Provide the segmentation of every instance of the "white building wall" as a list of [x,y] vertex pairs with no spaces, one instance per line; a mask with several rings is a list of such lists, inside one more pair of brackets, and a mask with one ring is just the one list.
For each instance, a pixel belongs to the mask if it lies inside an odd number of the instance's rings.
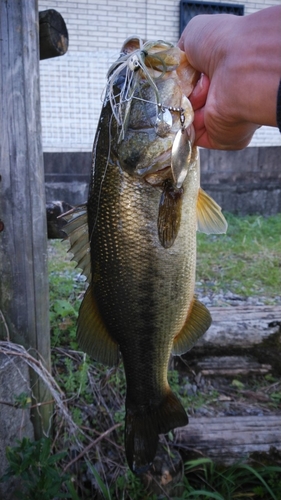
[[[66,23],[69,34],[69,49],[67,54],[61,57],[40,61],[43,148],[45,152],[91,151],[102,102],[102,94],[106,81],[106,73],[111,63],[118,57],[122,44],[128,36],[137,35],[145,39],[163,39],[176,44],[179,37],[180,0],[98,0],[68,1],[56,0],[49,2],[39,0],[39,10],[54,9],[61,13]],[[271,146],[281,145],[281,137],[278,129],[263,127],[256,132],[251,144],[253,146]],[[280,0],[249,1],[245,0],[245,15],[272,5],[280,4]],[[234,0],[226,3],[243,4],[241,0]]]

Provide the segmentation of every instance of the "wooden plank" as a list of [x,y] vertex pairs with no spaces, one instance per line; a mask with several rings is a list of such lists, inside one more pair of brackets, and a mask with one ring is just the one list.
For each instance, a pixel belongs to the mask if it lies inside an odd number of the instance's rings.
[[203,337],[198,341],[197,345],[206,345],[210,344],[219,346],[223,345],[240,346],[246,347],[261,343],[266,338],[270,335],[280,332],[281,318],[281,306],[231,306],[227,307],[212,307],[208,308],[212,317],[212,325]]
[[239,375],[244,375],[255,374],[259,375],[268,373],[272,370],[272,366],[267,364],[261,364],[253,359],[246,356],[208,356],[197,361],[196,367],[202,376],[223,377],[235,377]]
[[[0,320],[0,338],[5,339],[8,335],[12,341],[34,349],[42,356],[48,368],[50,368],[50,347],[47,254],[47,237],[43,159],[41,139],[40,110],[38,13],[36,0],[0,0],[0,65],[2,72],[0,83],[0,112],[1,136],[0,169],[1,173],[0,190],[0,214],[4,227],[0,234],[0,308],[5,322]],[[45,385],[32,374],[32,389],[36,403],[48,400],[49,395]],[[49,425],[51,407],[43,405],[40,410],[46,430]],[[35,413],[34,417],[36,437],[42,434],[41,418]]]
[[281,334],[281,306],[230,306],[228,307],[208,307],[212,317],[212,323],[209,329],[197,342],[192,349],[188,353],[188,357],[198,353],[206,352],[224,350],[226,352],[232,349],[243,349],[252,348],[261,345],[270,339],[272,335]]
[[189,423],[186,427],[175,429],[175,444],[178,444],[193,451],[197,451],[210,458],[219,464],[225,465],[229,465],[242,459],[248,459],[251,453],[258,452],[270,452],[271,447],[274,447],[281,452],[281,415],[265,415],[263,416],[220,417],[210,418],[205,417],[195,418],[190,418]]
[[[218,357],[247,356],[260,364],[257,367],[257,372],[264,373],[271,371],[276,375],[281,376],[281,366],[280,362],[281,350],[281,306],[244,306],[210,307],[209,310],[212,316],[212,323],[209,329],[188,352],[179,358],[175,358],[175,366],[181,366],[182,363],[181,358],[192,366],[197,365],[200,372],[199,364],[202,358],[210,357]],[[234,366],[230,366],[229,375],[234,374]],[[214,365],[211,369],[214,373],[216,369],[214,361]],[[217,367],[220,363],[223,370],[223,364],[218,361]],[[243,367],[237,366],[238,371]],[[241,373],[246,373],[243,368]],[[248,363],[248,368],[253,371],[251,368]],[[224,375],[227,375],[225,368]]]

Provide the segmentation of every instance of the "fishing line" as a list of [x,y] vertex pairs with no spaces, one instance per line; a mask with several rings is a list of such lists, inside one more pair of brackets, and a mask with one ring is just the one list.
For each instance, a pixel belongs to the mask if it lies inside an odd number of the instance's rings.
[[184,113],[184,109],[181,107],[174,107],[165,105],[160,102],[155,102],[142,98],[135,96],[133,96],[129,99],[134,99],[142,101],[148,103],[154,104],[163,111],[167,110],[166,109],[170,111],[179,112],[182,116]]

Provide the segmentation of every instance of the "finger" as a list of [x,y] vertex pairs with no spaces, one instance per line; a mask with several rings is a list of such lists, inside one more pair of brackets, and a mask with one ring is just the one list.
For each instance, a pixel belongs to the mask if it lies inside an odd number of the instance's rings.
[[208,24],[213,15],[200,15],[191,19],[185,28],[179,40],[178,44],[179,48],[185,52],[188,60],[193,67],[199,71],[208,74],[209,62],[211,50],[212,50],[208,43],[208,36],[206,36],[206,30],[208,35],[210,30]]
[[197,146],[205,147],[209,147],[209,141],[208,136],[205,125],[204,118],[204,108],[201,108],[197,111],[195,111],[193,124],[195,133],[195,139],[194,144]]
[[232,135],[229,139],[229,141],[223,141],[223,142],[219,139],[210,137],[206,129],[202,128],[204,129],[199,130],[195,136],[195,145],[205,148],[229,151],[241,150],[248,146],[252,138],[252,134],[247,135],[241,139],[234,141]]
[[200,108],[199,110],[195,111],[194,116],[193,125],[196,133],[202,130],[202,129],[206,129],[204,119],[204,108]]

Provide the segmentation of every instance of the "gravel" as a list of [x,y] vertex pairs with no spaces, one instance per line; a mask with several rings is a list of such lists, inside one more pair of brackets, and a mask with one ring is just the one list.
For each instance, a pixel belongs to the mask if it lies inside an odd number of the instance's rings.
[[220,307],[233,306],[274,306],[281,305],[281,296],[272,297],[260,296],[253,296],[247,297],[233,293],[230,290],[215,292],[212,290],[206,290],[206,288],[203,290],[200,283],[196,283],[195,292],[198,299],[207,307],[215,307],[222,306]]

